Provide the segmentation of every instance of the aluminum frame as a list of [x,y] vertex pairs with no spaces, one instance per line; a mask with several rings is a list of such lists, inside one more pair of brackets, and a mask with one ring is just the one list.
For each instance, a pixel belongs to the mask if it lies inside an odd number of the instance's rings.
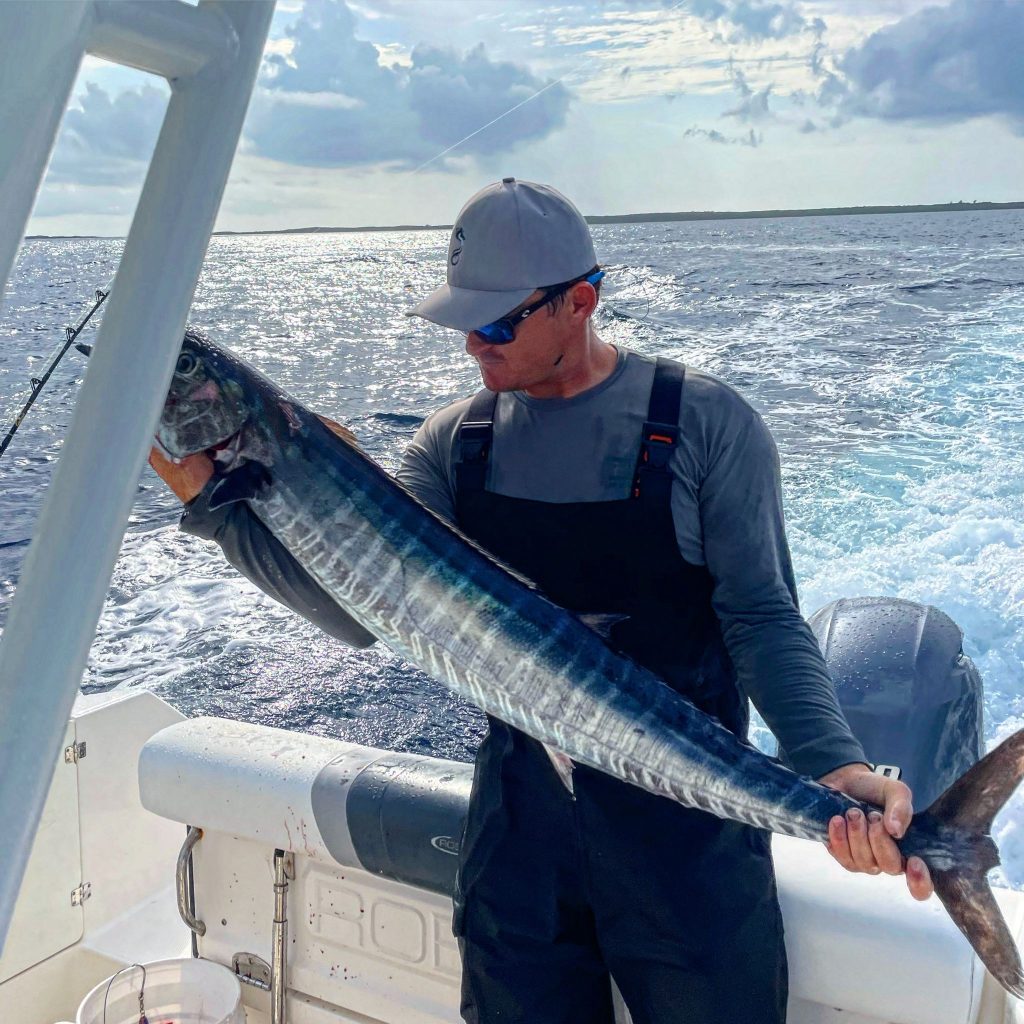
[[0,64],[0,286],[5,286],[83,57],[87,52],[167,76],[173,91],[60,459],[46,495],[0,644],[0,821],[9,823],[0,886],[0,944],[2,948],[52,774],[130,512],[138,480],[178,352],[185,322],[244,120],[273,13],[274,0],[201,0],[197,8],[178,0],[76,0],[60,3],[0,2],[0,39],[13,41]]

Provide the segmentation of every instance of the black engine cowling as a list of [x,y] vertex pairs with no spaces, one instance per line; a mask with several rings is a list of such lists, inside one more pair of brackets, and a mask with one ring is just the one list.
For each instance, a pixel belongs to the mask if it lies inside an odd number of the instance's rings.
[[983,689],[979,672],[962,650],[962,632],[950,617],[933,607],[902,599],[864,597],[837,600],[815,612],[808,620],[826,657],[842,708],[853,731],[872,762],[898,765],[913,791],[915,807],[922,810],[983,755]]

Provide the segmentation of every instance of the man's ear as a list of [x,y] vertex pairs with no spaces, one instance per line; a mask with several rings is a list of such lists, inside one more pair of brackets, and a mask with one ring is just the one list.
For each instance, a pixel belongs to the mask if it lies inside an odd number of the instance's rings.
[[568,300],[573,316],[584,319],[592,314],[597,305],[598,299],[597,293],[593,286],[587,282],[582,281],[573,286],[569,291]]

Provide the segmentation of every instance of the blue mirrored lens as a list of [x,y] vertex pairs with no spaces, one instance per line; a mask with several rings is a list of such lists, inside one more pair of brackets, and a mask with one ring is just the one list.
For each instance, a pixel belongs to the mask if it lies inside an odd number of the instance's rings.
[[502,319],[476,329],[473,333],[478,334],[491,344],[504,344],[512,341],[514,336],[514,328],[510,321]]

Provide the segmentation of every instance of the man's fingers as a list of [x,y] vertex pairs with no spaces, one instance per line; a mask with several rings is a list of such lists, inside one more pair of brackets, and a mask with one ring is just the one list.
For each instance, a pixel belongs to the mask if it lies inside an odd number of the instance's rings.
[[[863,814],[859,825],[855,814],[852,821],[837,815],[830,820],[828,832],[829,840],[827,848],[834,859],[848,871],[878,874],[880,870],[895,876],[904,872],[902,857],[895,843],[887,833],[880,814],[873,812],[869,820],[864,823]],[[910,857],[905,868],[908,889],[913,897],[920,901],[928,899],[935,890],[926,864],[919,857]],[[863,838],[868,844],[867,853],[861,843]]]
[[852,872],[857,870],[850,848],[847,836],[847,823],[845,818],[841,816],[834,816],[829,823],[829,840],[828,849],[830,853],[843,867]]
[[886,831],[896,839],[902,838],[910,824],[913,813],[911,791],[905,783],[894,779],[886,779],[883,790],[884,808],[884,815],[883,819]]
[[906,869],[907,886],[912,896],[919,901],[927,900],[935,890],[926,864],[919,857],[909,857]]
[[846,813],[847,829],[847,835],[851,852],[856,869],[862,872],[873,874],[879,873],[879,868],[875,860],[868,834],[868,824],[864,814],[859,808],[852,808]]
[[903,872],[902,856],[896,844],[884,827],[882,814],[876,811],[871,811],[868,817],[868,837],[875,862],[881,870],[890,875],[899,875]]

